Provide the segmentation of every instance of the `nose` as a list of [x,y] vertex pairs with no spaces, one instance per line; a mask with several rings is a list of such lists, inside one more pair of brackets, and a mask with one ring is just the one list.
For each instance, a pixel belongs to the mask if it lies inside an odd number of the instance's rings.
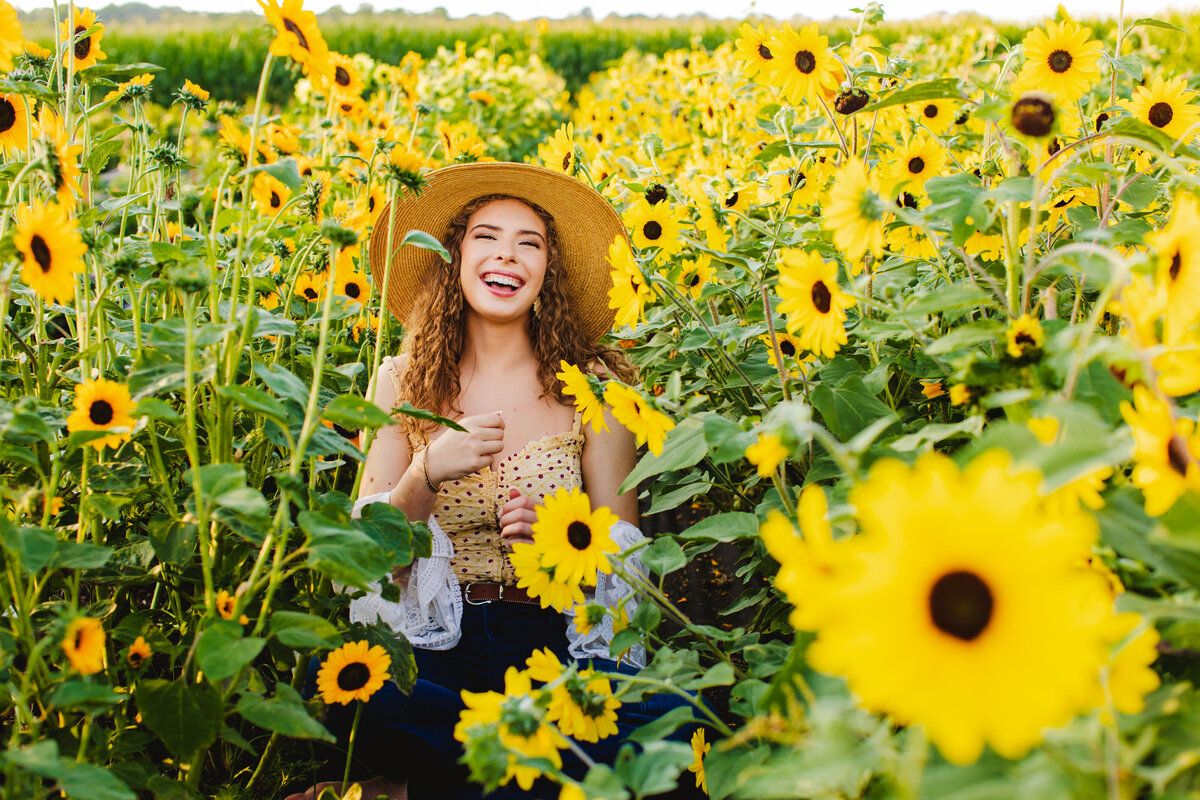
[[513,255],[511,250],[512,249],[506,246],[502,246],[497,250],[495,258],[501,261],[508,261],[513,260]]

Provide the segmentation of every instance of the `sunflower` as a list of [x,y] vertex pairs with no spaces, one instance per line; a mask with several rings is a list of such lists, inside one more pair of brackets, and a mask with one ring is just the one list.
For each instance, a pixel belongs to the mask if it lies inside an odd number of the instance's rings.
[[908,117],[916,121],[935,134],[943,134],[952,126],[955,118],[953,101],[948,99],[931,99],[905,106],[904,110]]
[[623,215],[623,221],[631,230],[633,244],[640,249],[658,248],[660,253],[665,256],[673,255],[681,250],[684,243],[680,237],[682,226],[670,205],[665,202],[652,205],[643,199],[635,202]]
[[86,617],[75,617],[66,627],[61,646],[73,669],[85,676],[97,673],[104,669],[106,634],[99,620]]
[[767,83],[779,89],[786,100],[794,105],[815,101],[816,97],[836,89],[838,64],[828,46],[828,38],[819,34],[816,22],[805,27],[799,32],[794,31],[790,24],[786,24],[767,45],[773,56],[770,68],[765,73]]
[[1100,77],[1101,42],[1090,38],[1091,30],[1070,21],[1048,21],[1046,29],[1033,29],[1023,40],[1026,62],[1013,87],[1013,94],[1017,95],[1029,88],[1051,93],[1062,104],[1072,103],[1088,91]]
[[1123,104],[1132,116],[1161,130],[1173,139],[1183,138],[1200,119],[1200,107],[1189,102],[1186,78],[1181,76],[1167,82],[1158,75],[1149,86],[1137,86],[1134,90],[1134,96]]
[[636,435],[638,445],[646,443],[650,452],[657,456],[661,455],[666,434],[676,425],[670,418],[651,407],[647,402],[636,390],[615,381],[608,381],[605,390],[605,401],[609,405],[616,420]]
[[[363,119],[368,109],[366,102],[357,96],[341,95],[335,99],[334,107],[340,115],[351,121],[359,121]],[[343,137],[352,143],[354,151],[365,155],[370,148],[365,137],[350,131],[343,131]]]
[[143,98],[148,94],[150,85],[154,79],[154,74],[144,73],[133,77],[127,81],[119,83],[117,87],[106,94],[103,100],[108,101]]
[[782,300],[778,307],[780,312],[788,315],[787,328],[789,333],[799,330],[798,340],[802,348],[826,357],[832,357],[848,340],[844,327],[847,309],[855,305],[855,299],[841,291],[836,277],[837,267],[836,262],[824,262],[819,255],[792,248],[785,248],[779,253],[778,260],[780,274],[778,292]]
[[289,56],[301,65],[306,75],[315,74],[326,81],[334,80],[334,69],[326,43],[318,27],[314,12],[302,10],[303,0],[284,0],[281,8],[275,0],[257,0],[267,19],[275,28],[276,36],[269,48],[274,56]]
[[509,558],[518,580],[517,586],[526,590],[530,597],[538,599],[542,608],[553,608],[557,611],[562,612],[575,605],[584,602],[584,596],[579,583],[567,583],[556,579],[554,569],[542,566],[541,548],[535,544],[517,543],[512,549]]
[[815,164],[799,164],[786,157],[778,157],[769,164],[766,178],[771,195],[776,202],[781,202],[790,195],[791,201],[789,208],[797,210],[807,208],[817,201],[824,183],[823,170],[814,169]]
[[1144,493],[1146,514],[1157,517],[1166,512],[1187,491],[1200,492],[1200,434],[1196,430],[1196,422],[1183,416],[1173,420],[1171,408],[1142,384],[1134,386],[1134,404],[1122,400],[1120,413],[1131,428],[1135,443],[1133,481]]
[[319,302],[324,295],[325,273],[315,275],[308,272],[301,272],[294,285],[293,294],[303,298],[309,302]]
[[60,118],[47,104],[43,104],[38,116],[38,127],[39,135],[46,145],[46,173],[50,187],[55,193],[57,201],[62,208],[68,211],[74,210],[77,196],[82,196],[81,173],[78,160],[83,150],[83,145],[69,143],[65,129]]
[[263,215],[273,217],[279,215],[291,196],[291,190],[280,180],[265,172],[259,172],[255,174],[251,193],[257,210]]
[[759,435],[755,443],[746,448],[745,455],[748,460],[757,467],[758,475],[762,478],[771,478],[779,464],[789,455],[789,450],[776,435],[763,433]]
[[1045,336],[1039,322],[1026,314],[1011,322],[1006,331],[1006,352],[1011,358],[1019,361],[1035,359],[1043,347]]
[[986,743],[1005,758],[1017,759],[1041,740],[1044,729],[1061,725],[1093,705],[1106,657],[1111,601],[1105,581],[1085,565],[1097,533],[1092,515],[1046,504],[1038,492],[1043,477],[1034,470],[1017,471],[1006,452],[991,450],[978,457],[962,471],[948,457],[935,453],[921,456],[912,467],[890,458],[874,464],[867,479],[851,489],[850,500],[856,509],[863,534],[834,544],[857,540],[850,560],[857,572],[842,576],[824,602],[832,607],[808,652],[814,668],[846,676],[850,689],[867,708],[892,715],[900,725],[922,724],[947,760],[959,765],[976,761]]
[[20,95],[0,93],[0,152],[4,152],[10,147],[20,150],[25,150],[28,146],[28,134],[26,106]]
[[152,649],[142,636],[138,636],[128,649],[126,656],[126,662],[135,669],[141,667],[145,660],[149,658],[152,654]]
[[371,646],[367,640],[346,643],[331,652],[318,672],[317,688],[326,704],[340,703],[345,706],[354,700],[367,701],[389,678],[388,670],[392,659],[380,645]]
[[[108,57],[102,50],[100,44],[104,31],[104,25],[99,25],[96,31],[86,36],[79,37],[97,24],[95,15],[90,9],[76,8],[73,24],[69,16],[60,23],[60,41],[65,42],[73,40],[74,69],[78,71],[94,65],[99,61]],[[71,53],[64,52],[62,65],[67,68],[70,63]]]
[[566,678],[551,690],[551,699],[547,709],[547,718],[552,722],[556,723],[561,733],[577,740],[594,743],[619,732],[616,723],[621,702],[614,697],[609,679],[595,674],[594,670],[582,669]]
[[334,293],[359,303],[366,303],[370,296],[370,288],[368,278],[364,273],[356,271],[342,271],[335,276]]
[[335,51],[328,51],[332,68],[332,84],[335,95],[356,97],[360,96],[364,86],[364,81],[354,61],[350,57]]
[[858,159],[853,159],[840,169],[829,192],[824,217],[825,226],[833,232],[834,242],[850,259],[852,275],[862,271],[861,259],[869,251],[878,259],[882,254],[884,204],[864,166]]
[[7,71],[13,68],[12,58],[24,52],[24,41],[19,20],[15,9],[7,2],[0,0],[0,69]]
[[[783,357],[785,374],[790,377],[795,378],[806,374],[808,368],[816,359],[816,355],[804,347],[799,337],[777,330],[775,334],[779,352]],[[779,365],[776,359],[776,351],[769,335],[763,334],[758,337],[766,345],[768,361],[771,366],[779,371]]]
[[538,155],[545,166],[556,171],[572,175],[578,170],[578,156],[574,142],[574,128],[573,123],[568,122],[557,129],[552,137],[544,144],[538,146]]
[[610,536],[610,527],[619,520],[606,506],[592,510],[588,496],[577,487],[569,491],[563,486],[552,496],[547,496],[537,508],[537,520],[532,526],[535,544],[541,552],[541,567],[553,569],[555,580],[566,583],[583,583],[590,586],[596,585],[598,571],[608,574],[612,569],[605,554],[617,553],[619,549]]
[[644,317],[645,304],[655,298],[655,293],[645,278],[624,237],[617,233],[610,245],[607,259],[612,270],[611,274],[613,285],[609,292],[609,308],[616,310],[614,324],[619,327],[625,325],[633,326]]
[[1163,310],[1180,319],[1190,321],[1200,312],[1200,204],[1194,195],[1182,191],[1175,194],[1170,222],[1160,230],[1146,235],[1145,240],[1158,252],[1154,283],[1159,287],[1165,287],[1167,292],[1167,307]]
[[582,424],[591,424],[593,431],[597,433],[607,430],[603,406],[603,393],[600,389],[599,379],[594,376],[586,375],[577,367],[563,360],[559,362],[562,371],[555,375],[563,384],[563,394],[573,397],[576,406],[581,412]]
[[693,733],[690,742],[693,751],[694,761],[687,769],[695,774],[696,787],[707,796],[707,783],[704,765],[704,758],[711,750],[711,744],[705,741],[705,733],[703,728],[699,728]]
[[23,257],[22,280],[48,302],[64,303],[73,300],[75,291],[75,274],[84,272],[83,256],[88,251],[78,230],[76,221],[62,207],[52,203],[45,205],[35,198],[32,206],[19,206],[16,213],[16,228],[13,239],[14,244]]
[[734,56],[743,66],[743,72],[746,78],[751,79],[761,73],[765,79],[774,65],[774,54],[771,48],[771,42],[779,33],[761,26],[756,28],[746,21],[738,30],[739,37],[735,42]]
[[188,79],[185,79],[184,86],[174,94],[177,101],[183,104],[189,109],[196,111],[202,111],[207,107],[210,97],[210,93]]
[[[236,609],[237,595],[232,595],[226,590],[222,589],[218,593],[215,603],[216,609],[221,617],[227,620],[232,620]],[[249,618],[244,614],[239,617],[239,624],[244,625],[248,624]]]
[[972,391],[966,384],[956,384],[950,388],[949,397],[951,405],[956,406],[962,405],[968,402],[972,397]]
[[699,298],[705,286],[714,281],[715,271],[711,264],[711,257],[706,254],[702,254],[696,258],[684,261],[681,266],[681,270],[677,285],[681,292],[689,294],[694,298]]
[[947,157],[945,150],[937,141],[925,136],[918,136],[912,138],[893,152],[885,168],[885,173],[890,195],[902,189],[913,194],[921,192],[927,180],[940,174]]

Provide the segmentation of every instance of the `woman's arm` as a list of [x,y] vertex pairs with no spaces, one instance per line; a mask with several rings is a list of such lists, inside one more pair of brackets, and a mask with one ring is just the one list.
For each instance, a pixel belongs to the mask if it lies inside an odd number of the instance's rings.
[[639,519],[636,486],[623,494],[618,494],[619,487],[636,465],[636,446],[634,434],[616,421],[606,406],[603,412],[608,429],[595,434],[590,425],[584,427],[585,439],[581,461],[583,476],[583,489],[588,494],[592,507],[606,506],[621,519],[635,526],[639,525]]

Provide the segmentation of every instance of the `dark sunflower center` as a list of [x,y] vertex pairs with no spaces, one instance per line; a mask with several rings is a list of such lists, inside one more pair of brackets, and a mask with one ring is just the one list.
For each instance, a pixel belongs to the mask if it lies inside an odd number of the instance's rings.
[[373,212],[376,204],[375,197],[370,197],[368,201],[368,208],[369,212]]
[[370,677],[370,671],[366,665],[360,662],[355,662],[345,666],[338,674],[337,679],[338,687],[344,691],[356,691],[366,685]]
[[358,298],[361,294],[361,288],[357,283],[351,282],[346,284],[345,290],[346,296],[353,299]]
[[758,44],[758,52],[760,57],[764,60],[772,60],[774,57],[772,53],[769,48],[767,48],[765,44]]
[[351,77],[347,70],[341,66],[337,66],[335,69],[335,82],[344,87],[348,87],[351,82]]
[[903,192],[896,200],[896,206],[912,209],[917,209],[918,207],[916,199],[910,192]]
[[937,105],[932,103],[925,106],[922,113],[928,119],[932,119],[938,116],[939,111]]
[[315,301],[318,296],[317,292],[311,287],[306,287],[303,291],[304,296],[311,301]]
[[1108,114],[1102,111],[1096,118],[1095,126],[1098,133],[1104,124],[1110,118]]
[[1174,115],[1172,107],[1167,103],[1161,101],[1152,105],[1149,111],[1148,116],[1149,121],[1156,127],[1163,128],[1172,121]]
[[668,195],[667,188],[661,184],[653,184],[647,191],[645,196],[647,201],[650,205],[655,205],[666,200]]
[[[77,41],[74,46],[75,59],[80,60],[88,57],[92,45],[90,35]],[[75,27],[74,34],[77,36],[83,33],[88,29],[84,26],[80,25]]]
[[1177,280],[1182,264],[1181,253],[1178,249],[1172,258],[1168,272],[1171,279],[1173,281]]
[[[344,113],[348,114],[352,112],[354,108],[353,104],[349,103],[343,103],[340,107],[343,112]],[[355,150],[359,149],[358,145],[355,143]]]
[[694,287],[698,285],[701,281],[700,275],[698,273],[694,273],[688,278],[688,283],[689,287]]
[[569,169],[571,160],[572,153],[568,152],[564,154],[562,165],[562,169],[565,171]]
[[654,220],[650,220],[643,225],[643,235],[648,239],[652,241],[658,240],[662,234],[662,227],[660,223]]
[[280,207],[282,202],[280,197],[278,193],[272,190],[270,197],[270,204],[271,208],[276,209]]
[[31,237],[30,248],[33,256],[40,269],[45,273],[50,272],[52,264],[52,254],[47,244],[42,236],[35,234]]
[[112,405],[104,400],[100,399],[95,401],[90,405],[88,415],[90,420],[93,424],[102,426],[107,425],[114,419],[114,413]]
[[825,314],[830,313],[832,296],[830,291],[823,281],[818,280],[814,284],[811,291],[811,296],[814,306],[820,313]]
[[285,29],[295,35],[300,45],[306,50],[310,50],[307,40],[300,28],[292,19],[284,17],[283,24]]
[[994,598],[987,584],[975,574],[964,571],[957,571],[945,575],[938,579],[930,592],[929,601],[930,615],[935,626],[941,631],[964,641],[972,641],[986,629],[991,619],[994,606]]
[[793,189],[803,186],[807,180],[805,173],[799,170],[795,170],[792,175],[791,184]]
[[1187,472],[1187,468],[1191,460],[1185,444],[1181,436],[1176,435],[1172,437],[1168,445],[1168,461],[1170,465],[1175,471],[1181,475],[1186,476]]
[[1047,147],[1047,155],[1053,156],[1061,150],[1061,143],[1057,137],[1053,137]]
[[0,133],[6,132],[14,126],[16,121],[16,110],[14,105],[8,99],[0,98]]
[[84,631],[81,629],[76,631],[73,642],[73,646],[76,651],[80,650],[84,644]]
[[1060,49],[1053,51],[1047,59],[1047,63],[1051,70],[1060,74],[1066,72],[1071,66],[1073,62],[1073,58],[1069,52]]
[[918,175],[925,169],[925,162],[921,157],[917,156],[910,159],[908,163],[908,169],[911,174]]
[[1012,124],[1019,132],[1028,136],[1039,137],[1047,136],[1051,132],[1056,114],[1055,110],[1048,98],[1034,94],[1029,93],[1019,98],[1012,106],[1011,115]]
[[724,199],[724,204],[726,208],[733,208],[737,204],[739,196],[739,192],[735,191]]
[[131,666],[138,667],[143,662],[143,657],[141,653],[134,651],[129,653],[128,660]]
[[584,551],[590,546],[592,538],[592,533],[588,525],[579,521],[574,521],[567,527],[567,539],[569,544],[575,549],[579,551]]
[[1021,332],[1016,335],[1014,339],[1015,343],[1022,346],[1022,348],[1028,347],[1036,345],[1036,341],[1032,336],[1025,332]]
[[785,340],[779,343],[779,350],[785,355],[791,357],[795,355],[796,351],[795,345],[789,341]]
[[804,74],[810,74],[816,69],[816,61],[815,57],[811,51],[803,50],[797,52],[794,58],[794,62],[797,69]]

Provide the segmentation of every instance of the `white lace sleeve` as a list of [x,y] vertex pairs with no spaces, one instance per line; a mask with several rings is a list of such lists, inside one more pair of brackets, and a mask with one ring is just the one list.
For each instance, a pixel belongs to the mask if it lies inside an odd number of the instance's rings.
[[[367,595],[351,601],[349,612],[351,621],[371,624],[381,620],[395,631],[404,635],[413,646],[433,650],[447,650],[457,645],[461,638],[462,598],[460,588],[449,567],[454,548],[447,535],[431,516],[428,522],[432,535],[432,554],[428,557],[414,560],[406,585],[400,585],[400,600],[396,602],[384,600],[380,594],[379,584],[372,584]],[[353,516],[358,518],[363,507],[374,502],[388,502],[388,492],[360,498],[354,505]]]
[[[614,636],[612,616],[607,616],[586,634],[579,634],[574,623],[574,608],[566,610],[568,647],[569,654],[576,659],[612,659],[609,646]],[[597,585],[594,592],[585,591],[588,600],[609,608],[616,608],[619,602],[633,594],[633,588],[614,574],[597,573]],[[622,552],[646,538],[640,530],[628,522],[619,521],[610,528],[610,534]],[[640,645],[634,645],[624,657],[623,661],[639,668],[646,665],[646,650]],[[636,553],[626,557],[625,563],[628,568],[644,573],[645,569]],[[632,617],[637,604],[631,601],[624,606],[627,617]]]

